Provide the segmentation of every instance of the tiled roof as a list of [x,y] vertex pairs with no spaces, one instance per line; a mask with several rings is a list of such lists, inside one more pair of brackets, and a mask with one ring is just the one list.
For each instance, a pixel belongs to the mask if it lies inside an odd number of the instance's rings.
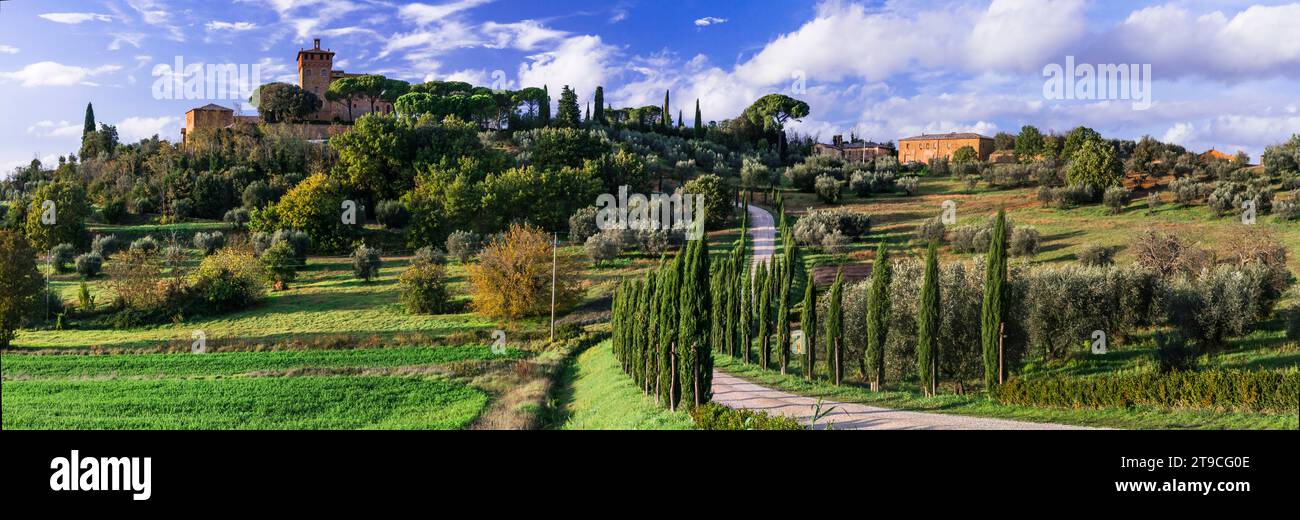
[[923,134],[919,136],[910,137],[901,139],[898,141],[925,140],[939,140],[962,139],[992,139],[992,138],[975,133],[971,133],[966,133],[929,134]]
[[233,109],[210,103],[204,106],[191,109],[191,111],[198,110],[210,110],[229,111],[233,112]]

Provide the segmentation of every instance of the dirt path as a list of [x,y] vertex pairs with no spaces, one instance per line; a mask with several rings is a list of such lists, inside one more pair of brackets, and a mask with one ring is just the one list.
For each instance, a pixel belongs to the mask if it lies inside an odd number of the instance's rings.
[[[1057,429],[1081,429],[1073,426],[896,410],[853,403],[822,402],[822,410],[835,409],[820,420],[817,429],[832,423],[836,429],[1000,429],[1004,430]],[[764,387],[715,369],[713,379],[713,401],[732,408],[757,410],[791,417],[806,425],[810,424],[818,400]],[[769,261],[775,250],[774,218],[770,213],[752,204],[749,211],[751,225],[750,232],[753,243],[753,265]]]

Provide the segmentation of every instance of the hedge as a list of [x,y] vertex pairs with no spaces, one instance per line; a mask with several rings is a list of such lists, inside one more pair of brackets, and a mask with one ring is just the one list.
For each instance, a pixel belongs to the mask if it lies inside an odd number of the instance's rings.
[[1207,370],[1174,372],[1163,374],[1150,373],[1118,374],[1090,377],[1050,377],[1027,379],[1014,378],[996,389],[994,396],[1004,404],[1082,408],[1127,407],[1137,405],[1145,405],[1174,408],[1286,413],[1296,410],[1300,393],[1300,371]]
[[698,429],[705,430],[804,430],[803,426],[793,419],[783,416],[775,416],[762,412],[743,409],[739,410],[712,403],[707,403],[691,409],[691,415]]

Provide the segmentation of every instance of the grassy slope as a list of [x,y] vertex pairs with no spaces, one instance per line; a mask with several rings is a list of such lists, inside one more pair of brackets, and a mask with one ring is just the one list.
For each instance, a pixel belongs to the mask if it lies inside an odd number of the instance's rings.
[[774,371],[767,371],[728,356],[715,355],[716,368],[764,385],[801,395],[901,409],[964,415],[994,417],[1039,422],[1048,422],[1103,427],[1149,429],[1294,429],[1297,423],[1297,414],[1263,414],[1209,411],[1165,410],[1143,407],[1123,409],[1074,409],[1007,406],[977,395],[942,394],[932,398],[921,397],[916,393],[905,391],[872,392],[865,387],[850,383],[837,387],[822,380],[809,382],[796,375],[783,376]]
[[610,343],[606,341],[590,348],[576,357],[560,374],[559,393],[560,405],[566,414],[561,429],[692,429],[694,423],[684,411],[671,412],[661,407],[635,387],[629,377],[623,373],[611,350]]
[[[136,328],[127,330],[100,329],[88,330],[20,330],[14,346],[25,347],[142,346],[176,340],[189,341],[192,330],[203,330],[209,342],[225,340],[266,341],[308,335],[346,334],[360,337],[408,332],[442,333],[494,327],[497,322],[466,313],[434,316],[410,315],[398,303],[397,277],[407,262],[387,259],[379,279],[367,284],[353,278],[348,258],[327,257],[311,259],[288,291],[270,292],[264,302],[252,309],[211,318],[191,319],[179,324]],[[51,284],[63,294],[66,301],[75,302],[78,283],[70,276]],[[455,263],[448,269],[454,293],[462,293],[466,282],[463,268]],[[98,302],[108,302],[112,297],[103,278],[90,282]]]
[[164,380],[56,381],[21,381],[4,383],[3,428],[70,429],[343,429],[366,428],[395,429],[456,429],[468,425],[486,405],[489,396],[480,390],[444,380],[401,377],[336,377],[303,377]]

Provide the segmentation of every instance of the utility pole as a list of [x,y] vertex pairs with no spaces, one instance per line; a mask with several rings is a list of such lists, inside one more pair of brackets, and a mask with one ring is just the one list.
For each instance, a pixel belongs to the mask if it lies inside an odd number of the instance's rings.
[[556,292],[557,268],[558,233],[553,233],[553,258],[551,302],[550,342],[554,344],[555,338],[555,310]]

